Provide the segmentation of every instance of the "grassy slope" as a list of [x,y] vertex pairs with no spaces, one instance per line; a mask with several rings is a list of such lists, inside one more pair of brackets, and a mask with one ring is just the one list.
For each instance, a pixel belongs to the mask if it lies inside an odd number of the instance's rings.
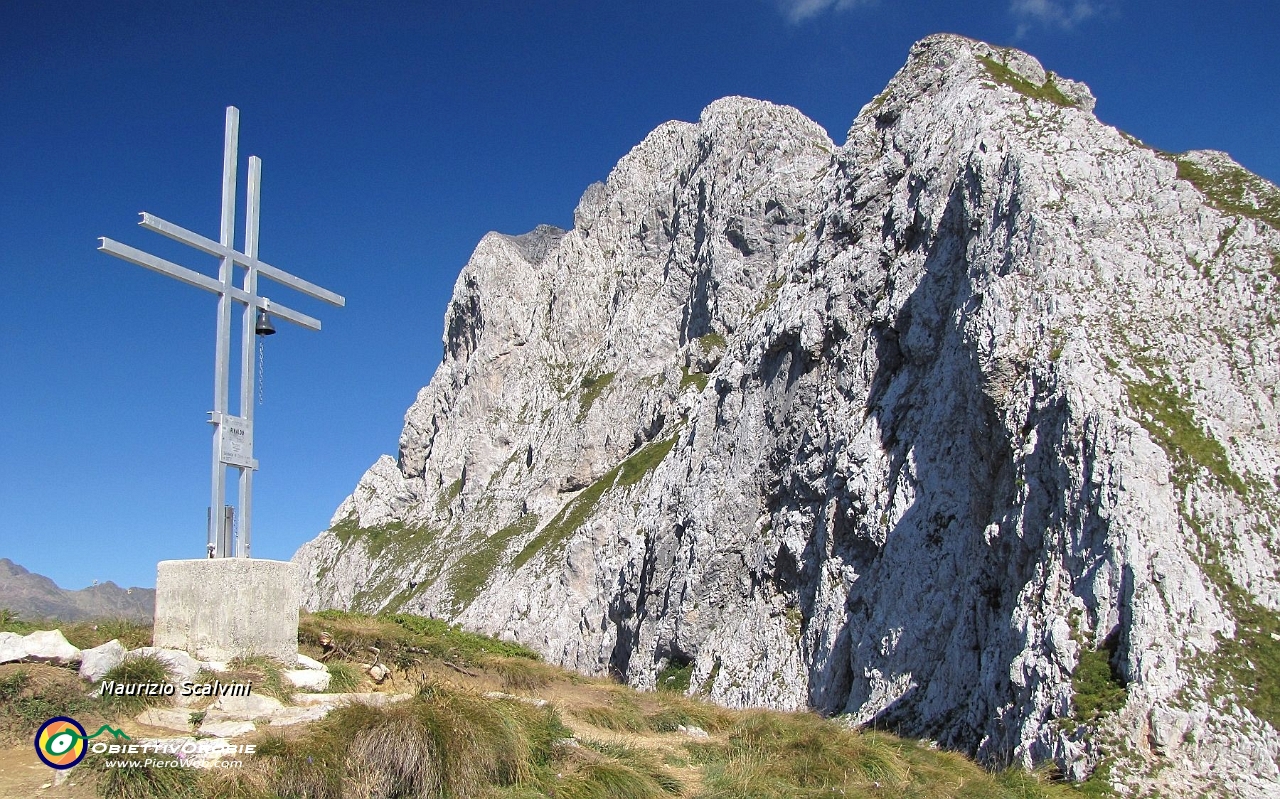
[[[347,706],[318,723],[286,728],[264,727],[242,742],[256,741],[260,753],[245,758],[243,768],[208,771],[146,768],[106,769],[92,757],[76,770],[98,770],[97,789],[101,796],[122,797],[464,797],[587,799],[593,797],[684,797],[708,799],[839,796],[966,797],[1051,797],[1080,795],[1070,787],[1049,782],[1044,776],[1013,770],[992,774],[959,755],[881,733],[852,731],[814,714],[727,710],[673,691],[641,693],[605,680],[591,679],[545,664],[524,647],[465,632],[438,621],[403,615],[378,616],[327,612],[303,616],[299,632],[301,650],[318,657],[321,633],[328,633],[339,647],[329,663],[360,691],[411,692],[412,700],[382,708]],[[57,712],[113,722],[137,733],[131,709],[106,707],[88,697],[71,670],[39,665],[8,665],[0,679],[0,729],[10,745],[22,745],[41,720]],[[371,660],[374,647],[395,672],[391,681],[374,687],[358,664]],[[705,729],[707,737],[692,737],[681,726]]]

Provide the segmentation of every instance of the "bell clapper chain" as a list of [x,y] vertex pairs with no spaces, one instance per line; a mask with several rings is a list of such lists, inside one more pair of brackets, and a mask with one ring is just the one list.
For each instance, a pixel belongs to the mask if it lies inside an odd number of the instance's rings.
[[264,336],[258,335],[258,403],[260,407],[263,403],[264,349]]

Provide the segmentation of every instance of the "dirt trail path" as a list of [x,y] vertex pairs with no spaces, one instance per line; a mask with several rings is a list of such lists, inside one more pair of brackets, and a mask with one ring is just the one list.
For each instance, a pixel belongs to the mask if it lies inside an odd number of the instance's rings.
[[0,799],[39,797],[50,797],[56,799],[89,799],[97,795],[87,772],[78,775],[78,767],[67,770],[61,784],[54,784],[59,773],[40,762],[32,746],[0,749]]

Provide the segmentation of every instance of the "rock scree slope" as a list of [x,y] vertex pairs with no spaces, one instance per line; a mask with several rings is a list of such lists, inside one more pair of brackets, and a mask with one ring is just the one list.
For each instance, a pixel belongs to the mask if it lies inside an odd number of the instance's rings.
[[459,276],[445,318],[443,361],[407,413],[397,458],[381,457],[337,510],[330,528],[297,552],[308,608],[394,609],[447,619],[532,646],[557,664],[647,687],[678,668],[689,672],[689,690],[730,706],[806,707],[938,741],[995,765],[1053,763],[1065,774],[1171,795],[1269,796],[1280,790],[1280,560],[1280,330],[1280,192],[1218,152],[1162,153],[1096,120],[1088,87],[1046,72],[1030,55],[946,34],[916,43],[902,71],[856,116],[843,147],[795,109],[733,96],[711,104],[696,123],[664,123],[583,194],[570,232],[544,226],[522,236],[486,235]]

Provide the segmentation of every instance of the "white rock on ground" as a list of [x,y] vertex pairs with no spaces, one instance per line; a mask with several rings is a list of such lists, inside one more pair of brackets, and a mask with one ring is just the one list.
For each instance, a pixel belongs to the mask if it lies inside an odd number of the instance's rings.
[[286,707],[272,714],[269,722],[271,726],[288,726],[320,720],[326,716],[336,707],[332,704],[319,704],[305,707]]
[[339,706],[345,704],[362,704],[373,707],[379,707],[412,699],[413,695],[406,693],[393,694],[385,693],[297,693],[293,698],[295,703],[299,706],[309,706],[320,705]]
[[326,665],[299,652],[297,656],[297,664],[300,669],[317,670],[327,671],[328,670]]
[[310,669],[299,669],[297,670],[283,670],[282,674],[294,687],[313,692],[321,692],[327,689],[331,680],[331,676],[328,672]]
[[23,646],[26,652],[26,660],[38,662],[56,662],[64,665],[79,662],[81,658],[81,650],[77,648],[68,642],[61,631],[56,630],[33,632],[23,638]]
[[21,660],[26,657],[26,649],[24,645],[22,636],[11,632],[0,632],[0,664]]
[[272,697],[255,694],[247,696],[221,696],[207,708],[205,721],[240,720],[253,720],[270,716],[284,707],[280,701]]
[[205,721],[201,723],[199,730],[201,734],[225,738],[230,738],[249,733],[255,731],[256,727],[253,721],[219,720],[209,721],[207,716]]
[[141,724],[184,732],[189,732],[192,727],[190,717],[191,711],[178,708],[153,707],[145,710],[136,717],[136,721]]
[[[412,611],[529,645],[557,664],[653,689],[663,668],[691,665],[690,688],[728,706],[809,707],[931,739],[995,765],[1048,763],[1079,780],[1111,754],[1110,778],[1130,794],[1280,796],[1280,737],[1236,652],[1256,650],[1266,633],[1241,624],[1280,611],[1280,324],[1278,189],[1218,153],[1161,154],[1096,119],[1087,87],[1049,75],[1030,55],[944,34],[916,43],[900,73],[856,117],[842,146],[796,110],[734,96],[710,104],[697,121],[662,124],[581,197],[571,232],[543,226],[523,236],[485,235],[459,276],[445,316],[444,358],[407,413],[397,456],[378,459],[336,511],[329,529],[297,552],[306,607]],[[1095,726],[1075,715],[1073,677],[1087,664],[1110,666],[1125,687],[1124,703]],[[1165,759],[1147,746],[1152,717]]]
[[110,671],[118,666],[124,661],[126,654],[126,649],[117,639],[112,640],[91,649],[82,650],[79,671],[81,678],[91,682],[98,682]]

